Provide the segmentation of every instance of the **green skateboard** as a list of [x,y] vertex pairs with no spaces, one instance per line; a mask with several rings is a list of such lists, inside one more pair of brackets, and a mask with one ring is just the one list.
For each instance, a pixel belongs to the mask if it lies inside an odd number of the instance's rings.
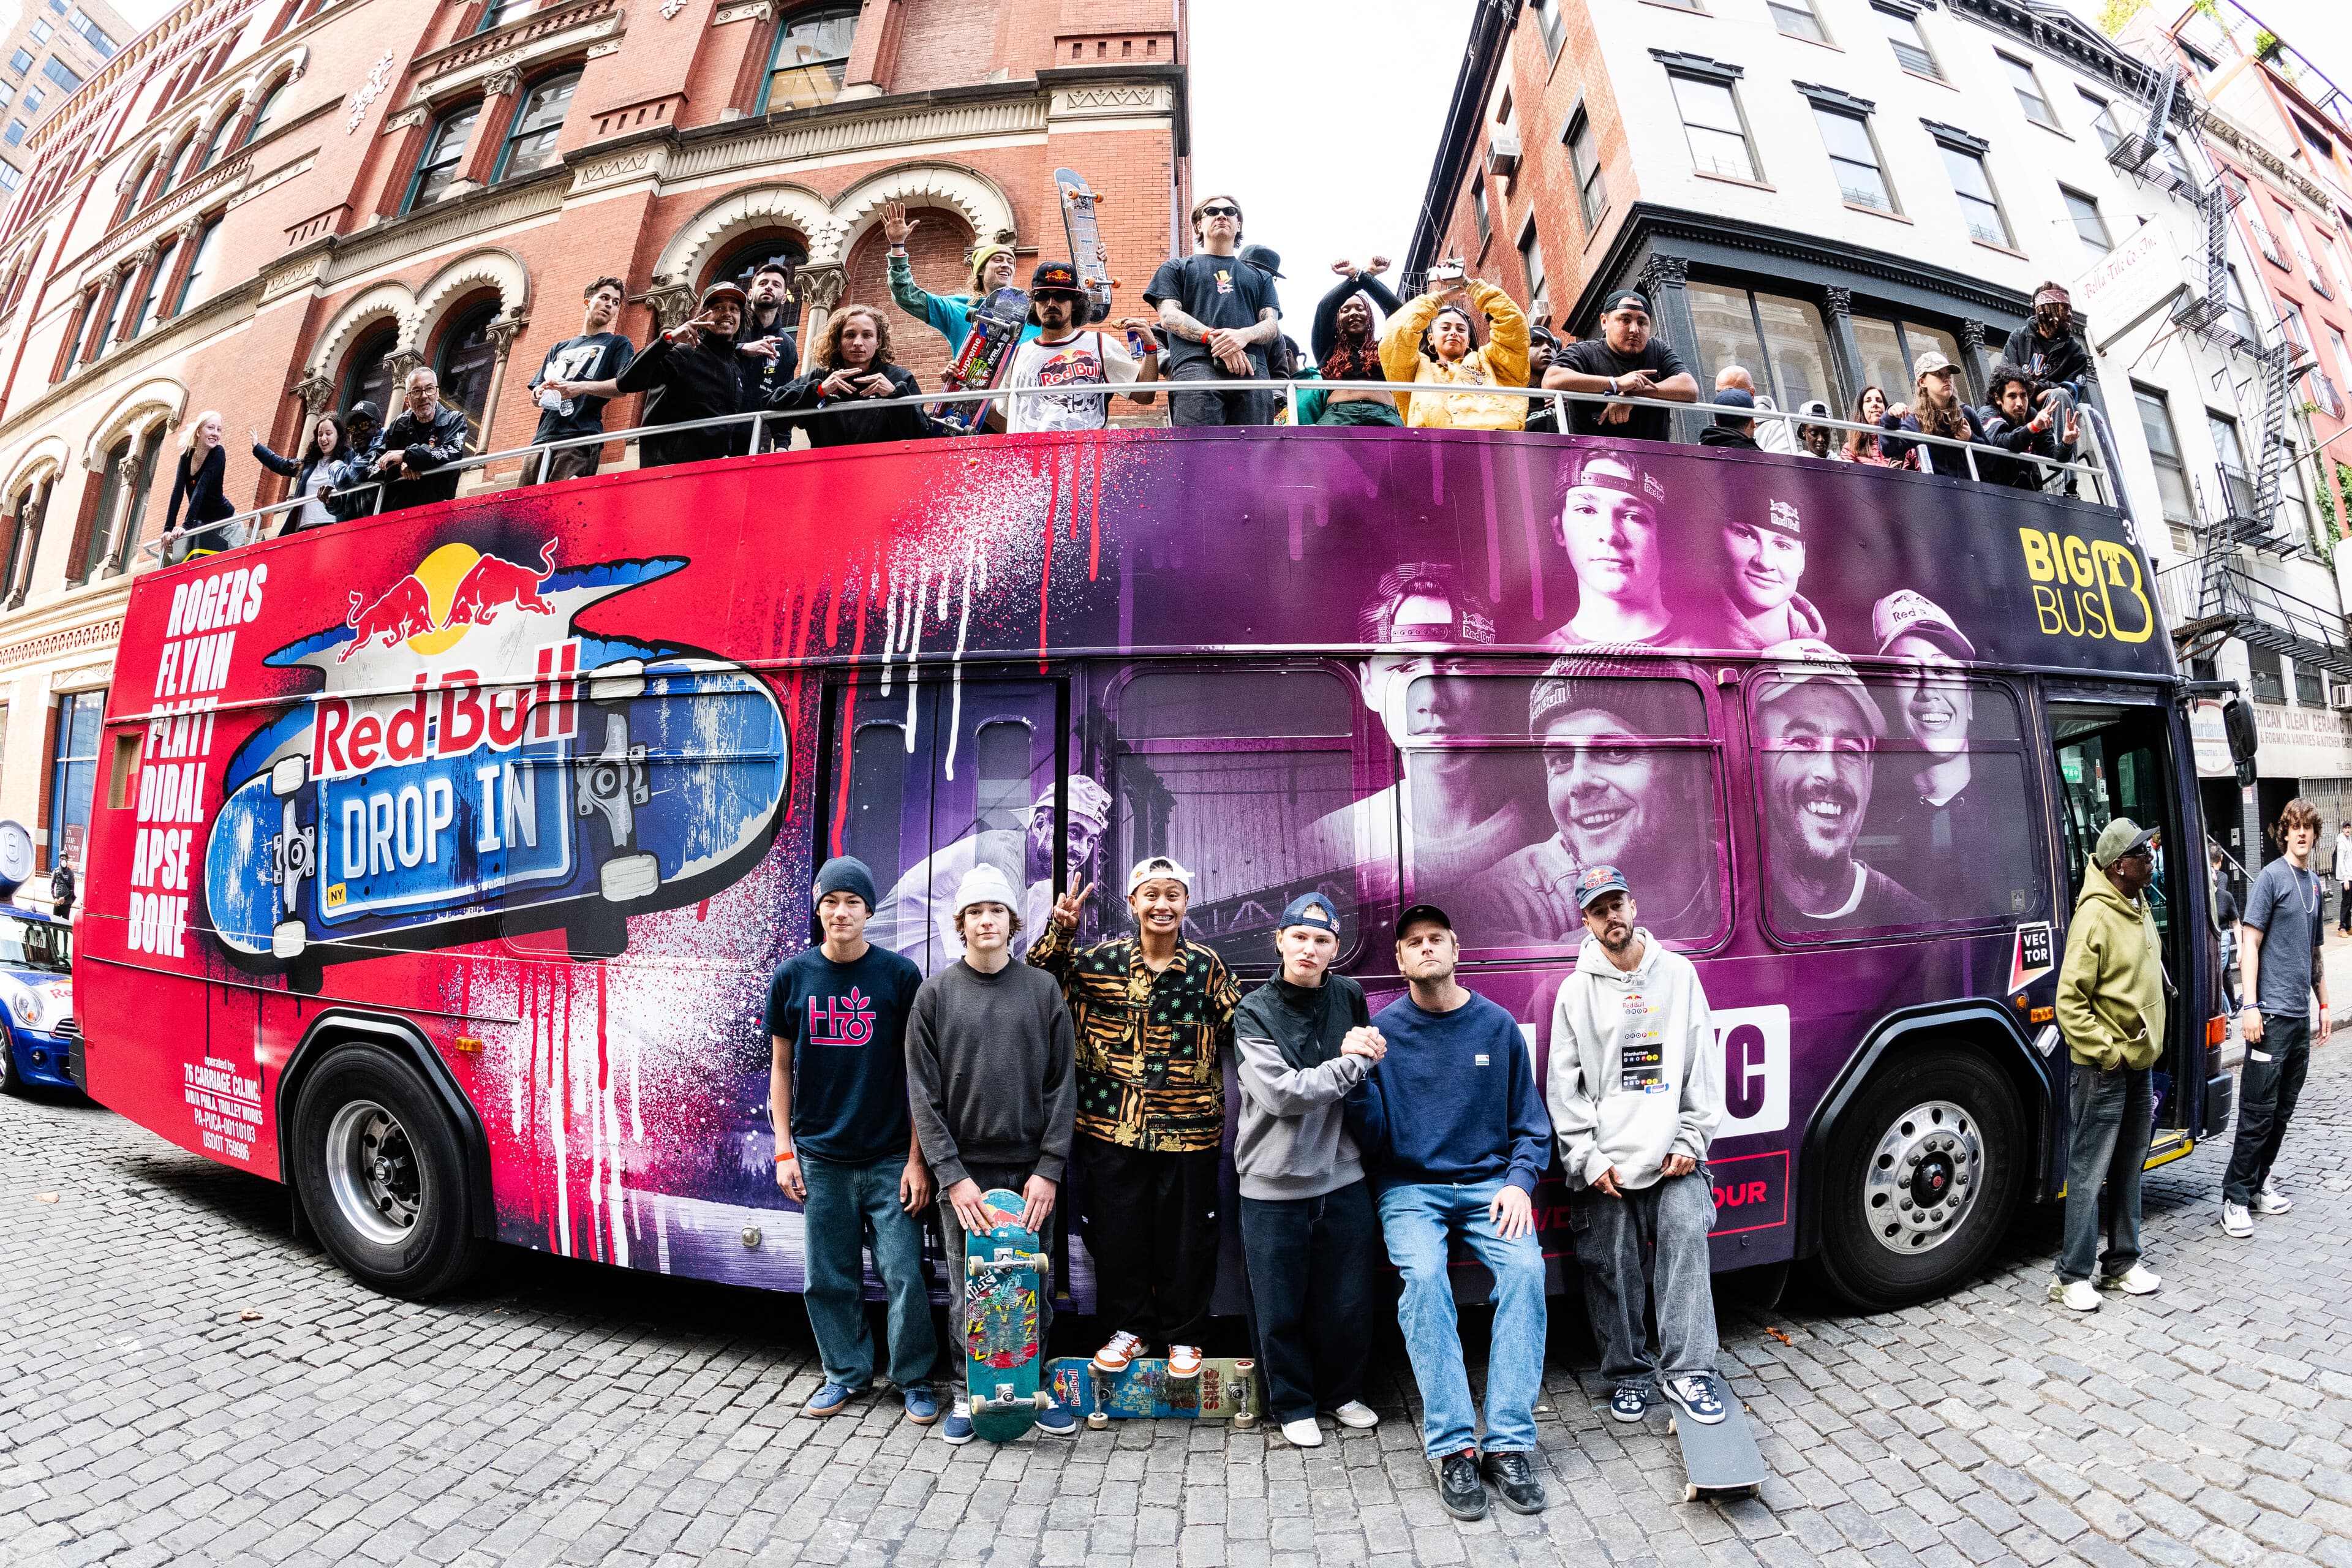
[[1039,1237],[1022,1223],[1026,1203],[1019,1194],[993,1188],[982,1196],[991,1226],[985,1233],[966,1232],[965,1320],[969,1327],[967,1379],[970,1411],[976,1435],[997,1444],[1015,1440],[1028,1431],[1050,1397],[1039,1389],[1041,1293],[1050,1289],[1050,1258],[1039,1251]]
[[1153,1417],[1232,1421],[1237,1430],[1255,1426],[1262,1408],[1253,1358],[1204,1358],[1199,1374],[1189,1378],[1171,1378],[1165,1358],[1137,1358],[1121,1373],[1108,1375],[1094,1369],[1090,1358],[1065,1357],[1046,1363],[1049,1386],[1057,1404],[1084,1414],[1090,1429],[1103,1429],[1111,1419]]

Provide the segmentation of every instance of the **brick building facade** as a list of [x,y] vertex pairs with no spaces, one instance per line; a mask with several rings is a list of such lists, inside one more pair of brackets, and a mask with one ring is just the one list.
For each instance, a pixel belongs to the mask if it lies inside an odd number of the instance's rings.
[[[310,414],[382,394],[409,365],[432,364],[489,452],[525,445],[539,416],[525,389],[547,346],[577,331],[583,288],[600,273],[625,277],[631,297],[619,329],[639,342],[685,317],[698,289],[773,255],[792,265],[803,341],[846,300],[887,307],[901,362],[934,385],[948,345],[887,301],[878,222],[884,202],[903,199],[921,221],[912,248],[917,281],[937,293],[960,291],[975,240],[1012,238],[1023,264],[1066,253],[1053,170],[1080,169],[1101,195],[1106,246],[1131,289],[1168,253],[1188,205],[1182,0],[191,0],[121,50],[26,142],[32,162],[0,242],[0,813],[34,827],[45,868],[85,821],[97,717],[129,587],[163,527],[179,432],[202,410],[220,410],[229,431],[228,497],[241,506],[281,500],[286,485],[247,456],[248,424],[279,452],[296,449]],[[514,482],[511,468],[470,476],[469,489]],[[608,429],[635,423],[635,398],[608,412]]]

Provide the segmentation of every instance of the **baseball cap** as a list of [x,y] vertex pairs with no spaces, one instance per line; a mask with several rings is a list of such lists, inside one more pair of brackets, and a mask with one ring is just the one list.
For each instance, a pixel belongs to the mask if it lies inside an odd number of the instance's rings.
[[1797,411],[1800,416],[1820,418],[1832,417],[1830,406],[1825,401],[1819,399],[1810,399],[1802,403]]
[[730,300],[740,306],[746,302],[748,296],[740,287],[731,281],[722,279],[713,283],[703,291],[699,302],[700,310],[707,310],[722,300]]
[[1237,254],[1242,260],[1258,268],[1278,280],[1285,277],[1280,270],[1281,257],[1270,247],[1256,243],[1240,247]]
[[2144,846],[2151,845],[2159,837],[2159,829],[2140,827],[2129,818],[2118,817],[2110,821],[2098,837],[2092,855],[2093,864],[2105,870]]
[[1713,403],[1717,405],[1751,409],[1757,406],[1755,396],[1747,390],[1736,386],[1717,390],[1714,395]]
[[1885,655],[1894,641],[1906,634],[1931,637],[1963,660],[1976,658],[1976,649],[1944,610],[1916,590],[1903,589],[1881,598],[1874,606],[1872,616],[1873,633],[1878,653]]
[[1624,891],[1630,898],[1632,891],[1629,881],[1619,868],[1612,865],[1602,864],[1585,868],[1577,879],[1577,894],[1580,909],[1586,909],[1601,898],[1613,891]]
[[[1107,790],[1093,779],[1083,774],[1074,774],[1068,781],[1067,810],[1071,817],[1090,822],[1098,831],[1108,826],[1110,814],[1110,798]],[[1039,795],[1033,805],[1031,815],[1053,812],[1055,802],[1055,787],[1049,784]]]
[[1847,698],[1872,740],[1883,739],[1885,733],[1885,717],[1849,660],[1828,644],[1815,638],[1797,638],[1776,644],[1763,650],[1763,658],[1785,662],[1771,673],[1759,700],[1767,705],[1812,682],[1826,685]]
[[1066,261],[1048,260],[1040,262],[1033,271],[1029,290],[1033,296],[1044,292],[1082,294],[1084,290],[1075,267]]
[[1797,507],[1791,502],[1773,499],[1768,502],[1764,515],[1755,521],[1760,525],[1799,538],[1802,537],[1801,515]]
[[1613,291],[1604,298],[1601,311],[1603,316],[1612,313],[1622,308],[1633,308],[1646,313],[1652,313],[1652,308],[1645,295],[1639,290],[1627,289]]
[[1169,856],[1150,856],[1136,863],[1128,879],[1127,890],[1129,897],[1145,882],[1163,879],[1176,879],[1190,892],[1193,875]]
[[1311,891],[1294,898],[1283,911],[1276,924],[1276,932],[1296,926],[1302,926],[1328,931],[1337,936],[1340,931],[1339,919],[1330,900],[1320,891]]
[[1663,482],[1648,470],[1641,459],[1626,452],[1615,450],[1593,450],[1583,455],[1569,489],[1607,489],[1630,495],[1654,506],[1664,502],[1666,494]]
[[1915,380],[1928,374],[1953,372],[1957,368],[1952,362],[1939,351],[1931,349],[1919,354],[1915,361]]
[[965,873],[958,885],[952,914],[959,917],[967,908],[984,903],[997,903],[1017,912],[1021,906],[1013,886],[1002,869],[992,864],[982,862]]
[[1450,919],[1442,909],[1432,903],[1423,902],[1409,906],[1398,915],[1394,927],[1395,940],[1402,942],[1412,925],[1425,921],[1433,921],[1450,931],[1454,930]]
[[380,407],[372,400],[362,399],[352,405],[346,415],[346,422],[363,420],[380,426],[383,422]]

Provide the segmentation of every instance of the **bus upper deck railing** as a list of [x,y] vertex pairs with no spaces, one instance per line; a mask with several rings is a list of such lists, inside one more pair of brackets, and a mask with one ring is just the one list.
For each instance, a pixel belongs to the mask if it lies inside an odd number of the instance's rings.
[[[1731,411],[1727,405],[1528,387],[1265,377],[1119,384],[1103,387],[1022,387],[923,394],[914,397],[847,399],[813,410],[762,409],[693,421],[630,427],[462,458],[430,470],[436,477],[516,462],[516,479],[535,468],[530,484],[545,483],[557,452],[719,427],[749,426],[749,455],[759,455],[770,426],[787,430],[828,415],[898,407],[924,408],[1046,395],[1057,398],[1265,390],[1283,393],[1293,429],[1297,428],[1301,395],[1350,392],[1429,397],[1512,396],[1550,404],[1559,431],[1568,431],[1570,404],[1614,405],[1706,417]],[[2045,487],[2056,473],[2089,479],[2099,504],[2120,505],[2110,468],[2102,460],[2066,462],[1919,432],[1886,428],[1836,417],[1761,407],[1738,410],[1739,417],[1861,434],[1906,445],[1958,448],[1970,479],[1981,482],[1979,454],[2006,464],[2030,464],[2041,471]],[[160,558],[169,548],[195,549],[194,541],[217,536],[231,540],[226,549],[260,540],[259,525],[270,518],[305,506],[314,498],[303,496],[244,511],[211,523],[176,529],[141,547],[142,555]],[[383,489],[389,481],[373,479],[333,492],[337,497]],[[2080,417],[2095,432],[2096,410],[2078,406]],[[2096,458],[2102,446],[2094,438],[2083,446]],[[1812,457],[1801,450],[1776,455]]]

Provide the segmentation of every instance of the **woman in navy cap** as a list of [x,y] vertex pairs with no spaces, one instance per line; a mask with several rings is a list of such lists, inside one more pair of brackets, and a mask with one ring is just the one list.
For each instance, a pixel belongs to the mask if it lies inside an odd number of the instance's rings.
[[1359,1152],[1343,1124],[1343,1100],[1386,1051],[1358,983],[1328,971],[1339,948],[1339,921],[1331,899],[1318,891],[1300,895],[1284,910],[1275,936],[1281,973],[1242,1000],[1234,1022],[1241,1102],[1234,1140],[1244,1245],[1270,1409],[1294,1446],[1319,1447],[1318,1411],[1328,1411],[1344,1426],[1369,1428],[1378,1417],[1358,1399],[1366,1363],[1374,1251],[1380,1232]]

